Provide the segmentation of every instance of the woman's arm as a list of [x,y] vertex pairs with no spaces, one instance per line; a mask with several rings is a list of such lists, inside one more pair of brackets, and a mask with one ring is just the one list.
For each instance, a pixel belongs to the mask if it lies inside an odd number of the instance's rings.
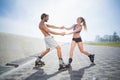
[[70,27],[68,28],[65,27],[66,30],[69,30],[73,29],[74,25],[75,27],[75,24]]
[[80,25],[77,29],[71,32],[65,34],[68,35],[73,34],[81,30],[82,28]]

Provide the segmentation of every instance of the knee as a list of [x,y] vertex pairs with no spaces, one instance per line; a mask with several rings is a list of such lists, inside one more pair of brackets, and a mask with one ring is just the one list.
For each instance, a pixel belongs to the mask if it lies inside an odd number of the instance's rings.
[[50,50],[51,49],[46,49],[46,52],[49,52]]
[[61,50],[61,47],[59,46],[56,47],[57,50]]
[[83,49],[79,49],[81,50],[79,51],[83,53],[85,51]]

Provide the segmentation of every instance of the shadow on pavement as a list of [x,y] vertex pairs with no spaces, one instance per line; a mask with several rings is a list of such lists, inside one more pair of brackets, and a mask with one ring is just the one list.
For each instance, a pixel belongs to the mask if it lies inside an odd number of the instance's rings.
[[44,72],[44,70],[40,68],[36,68],[36,70],[39,70],[37,72],[31,75],[24,80],[47,80],[52,77],[53,77],[60,73],[62,71],[58,71],[54,73],[49,75]]
[[83,77],[85,70],[86,69],[87,69],[94,66],[96,64],[90,64],[90,65],[82,68],[76,71],[71,70],[69,71],[70,77],[71,80],[81,80],[82,76]]

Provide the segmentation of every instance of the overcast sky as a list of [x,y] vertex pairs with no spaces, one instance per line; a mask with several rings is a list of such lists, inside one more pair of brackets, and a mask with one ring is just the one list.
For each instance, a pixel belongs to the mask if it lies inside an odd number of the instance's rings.
[[[50,24],[58,26],[64,26],[68,27],[76,23],[76,21],[77,17],[81,16],[85,18],[88,28],[87,32],[83,30],[81,34],[82,37],[84,41],[92,41],[94,40],[96,35],[98,35],[102,36],[108,34],[108,35],[112,35],[115,30],[120,36],[120,8],[120,0],[0,0],[0,32],[5,32],[23,35],[36,37],[43,38],[43,36],[40,31],[38,27],[38,25],[40,21],[40,17],[42,13],[46,13],[49,14],[49,19],[48,24]],[[55,39],[59,41],[65,40],[63,41],[70,41],[72,37],[73,36],[65,36],[63,37],[59,36],[55,36]],[[55,30],[53,31],[60,31],[61,33],[61,30]],[[62,30],[62,31],[66,31],[64,30]]]

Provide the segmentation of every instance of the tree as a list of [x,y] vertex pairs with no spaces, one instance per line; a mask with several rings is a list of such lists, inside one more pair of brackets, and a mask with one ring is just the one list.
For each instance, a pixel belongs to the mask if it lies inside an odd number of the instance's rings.
[[116,32],[114,32],[112,37],[113,39],[113,41],[117,42],[115,41],[120,41],[120,39]]
[[98,35],[96,36],[95,41],[102,42],[116,42],[120,41],[120,38],[118,34],[116,33],[118,32],[114,32],[113,35],[105,35],[102,37],[101,37]]

